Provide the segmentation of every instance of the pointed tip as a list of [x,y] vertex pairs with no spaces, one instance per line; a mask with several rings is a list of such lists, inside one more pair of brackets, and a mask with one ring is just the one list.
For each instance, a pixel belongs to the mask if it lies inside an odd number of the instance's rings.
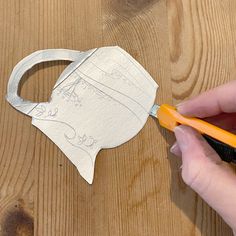
[[85,176],[81,175],[91,186],[93,182],[93,176],[94,178],[93,174],[92,172],[92,174],[88,176],[89,175]]
[[94,175],[95,164],[96,156],[100,149],[98,147],[92,154],[91,152],[89,157],[89,155],[80,156],[77,163],[74,163],[74,164],[77,168],[77,169],[82,177],[91,185],[93,183]]
[[91,185],[93,183],[94,175],[94,168],[92,168],[94,167],[82,170],[80,168],[80,170],[77,168],[80,174],[86,181],[87,182]]
[[91,186],[93,182],[93,179],[89,180],[86,180]]

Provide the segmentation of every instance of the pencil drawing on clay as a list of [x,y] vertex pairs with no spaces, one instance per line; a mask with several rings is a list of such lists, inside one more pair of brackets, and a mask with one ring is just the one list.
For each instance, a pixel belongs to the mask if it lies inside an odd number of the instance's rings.
[[[18,110],[32,117],[32,124],[38,128],[52,140],[64,153],[77,168],[82,177],[91,185],[94,175],[94,169],[96,156],[101,149],[116,147],[126,142],[135,136],[143,127],[149,115],[149,112],[154,102],[158,86],[151,77],[139,63],[126,52],[122,49],[118,47],[105,47],[82,52],[63,49],[51,49],[38,51],[25,58],[16,65],[9,80],[8,87],[7,99],[10,104]],[[53,89],[50,102],[39,103],[27,101],[19,97],[18,92],[18,85],[23,74],[33,66],[38,63],[55,60],[68,60],[73,62],[63,71]]]

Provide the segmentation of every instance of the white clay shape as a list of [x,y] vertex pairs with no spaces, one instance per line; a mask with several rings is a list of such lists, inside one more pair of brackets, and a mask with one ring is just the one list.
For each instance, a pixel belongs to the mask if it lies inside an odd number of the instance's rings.
[[[155,99],[156,93],[158,86],[152,78],[138,62],[122,49],[118,47],[105,47],[83,52],[61,49],[54,49],[38,51],[27,57],[17,64],[13,71],[8,84],[8,92],[7,99],[13,107],[26,114],[32,117],[32,124],[38,128],[52,140],[64,153],[77,168],[82,177],[90,184],[93,182],[95,161],[97,154],[101,149],[116,147],[126,142],[135,136],[142,129],[146,122]],[[51,61],[53,60],[67,60],[74,61],[63,72],[55,85],[49,102],[41,103],[34,103],[24,100],[18,96],[17,92],[20,79],[26,71],[36,64],[45,61]]]

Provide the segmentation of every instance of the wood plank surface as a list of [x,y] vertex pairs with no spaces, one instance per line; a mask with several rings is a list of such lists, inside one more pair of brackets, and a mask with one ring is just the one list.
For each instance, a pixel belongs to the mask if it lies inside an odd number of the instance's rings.
[[[235,0],[204,0],[200,1],[182,0],[69,0],[38,0],[32,1],[0,0],[0,166],[0,235],[79,236],[157,236],[186,236],[184,235],[225,236],[232,235],[231,230],[216,213],[182,182],[180,169],[181,161],[169,153],[169,147],[174,141],[173,134],[161,129],[156,121],[150,118],[141,132],[132,140],[118,148],[101,151],[96,162],[94,183],[90,186],[80,176],[76,169],[59,149],[44,135],[31,124],[31,118],[16,111],[5,100],[7,82],[14,65],[21,59],[36,50],[48,48],[69,48],[77,50],[84,50],[109,45],[118,45],[125,49],[145,67],[160,86],[156,102],[175,104],[208,89],[234,79],[236,75],[236,4]],[[68,63],[54,62],[37,66],[24,76],[20,93],[22,97],[35,101],[47,101],[58,77]]]

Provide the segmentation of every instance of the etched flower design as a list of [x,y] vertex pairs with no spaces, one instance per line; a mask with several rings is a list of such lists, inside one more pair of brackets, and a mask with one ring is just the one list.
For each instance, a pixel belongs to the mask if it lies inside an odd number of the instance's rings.
[[66,101],[74,103],[75,106],[81,106],[81,100],[78,94],[75,92],[76,88],[80,82],[80,79],[78,79],[73,82],[68,84],[61,88],[59,92],[57,93],[62,95],[62,98],[66,99]]

